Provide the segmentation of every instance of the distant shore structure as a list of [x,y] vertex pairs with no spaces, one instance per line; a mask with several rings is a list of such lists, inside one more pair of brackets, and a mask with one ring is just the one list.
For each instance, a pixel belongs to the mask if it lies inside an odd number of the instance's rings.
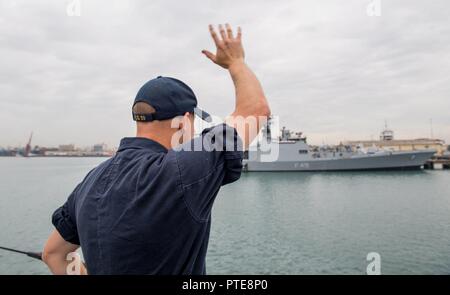
[[10,147],[4,148],[0,147],[0,157],[26,157],[24,158],[33,157],[112,157],[116,153],[116,149],[111,149],[104,143],[95,144],[92,146],[82,148],[74,146],[76,144],[61,144],[57,147],[47,147],[35,145],[36,146],[32,147],[31,142],[33,136],[32,132],[27,143],[24,147]]
[[385,128],[380,134],[380,140],[358,140],[346,141],[342,143],[345,145],[349,145],[355,148],[359,146],[363,146],[365,148],[373,147],[374,146],[379,148],[388,149],[395,151],[411,151],[427,149],[432,149],[436,150],[436,155],[441,156],[447,151],[447,147],[445,141],[440,139],[428,138],[406,139],[394,139],[394,131],[388,128],[386,123]]
[[34,156],[55,157],[110,157],[114,155],[115,151],[108,149],[107,145],[103,143],[99,144],[96,144],[91,147],[82,149],[77,147],[73,144],[65,144],[61,145],[57,148],[42,148],[36,147]]

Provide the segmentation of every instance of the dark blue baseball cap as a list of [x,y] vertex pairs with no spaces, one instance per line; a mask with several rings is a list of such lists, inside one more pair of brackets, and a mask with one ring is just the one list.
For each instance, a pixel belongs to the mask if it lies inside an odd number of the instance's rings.
[[187,112],[196,114],[198,116],[203,120],[211,123],[211,119],[210,115],[197,107],[197,99],[191,88],[181,81],[174,78],[158,76],[158,77],[149,81],[142,86],[138,92],[134,101],[133,107],[137,102],[145,102],[154,108],[156,112],[149,114],[141,114],[133,113],[133,121],[149,122],[155,120],[164,120],[173,118],[177,116],[182,116]]

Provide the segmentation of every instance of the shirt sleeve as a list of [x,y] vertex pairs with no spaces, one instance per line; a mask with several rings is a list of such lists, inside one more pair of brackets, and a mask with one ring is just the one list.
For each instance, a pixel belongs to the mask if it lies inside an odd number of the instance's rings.
[[56,229],[63,238],[66,241],[76,245],[80,245],[80,243],[76,224],[75,213],[75,199],[76,193],[78,186],[72,193],[64,204],[64,205],[57,209],[53,214],[52,219],[52,223]]
[[170,150],[169,153],[174,153],[174,158],[176,162],[186,204],[197,219],[202,220],[207,220],[214,200],[221,186],[231,183],[239,179],[241,174],[243,154],[242,141],[238,135],[236,129],[226,124],[221,124],[211,128],[205,129],[200,136],[195,138],[189,142],[174,150]]

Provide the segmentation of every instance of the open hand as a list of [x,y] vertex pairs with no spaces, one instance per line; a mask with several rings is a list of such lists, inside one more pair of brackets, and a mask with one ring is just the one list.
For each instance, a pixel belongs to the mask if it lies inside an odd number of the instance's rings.
[[209,25],[209,29],[216,46],[216,54],[210,53],[212,52],[206,50],[202,50],[202,53],[212,61],[218,65],[228,70],[232,64],[244,62],[245,55],[241,40],[242,32],[240,27],[238,27],[237,34],[234,38],[233,32],[230,25],[226,23],[226,31],[223,25],[219,25],[220,38],[212,25]]

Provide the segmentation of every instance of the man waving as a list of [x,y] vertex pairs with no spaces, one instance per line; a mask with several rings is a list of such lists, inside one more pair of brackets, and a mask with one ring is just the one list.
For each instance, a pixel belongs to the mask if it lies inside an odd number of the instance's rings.
[[[256,77],[245,63],[241,28],[235,36],[229,24],[219,27],[219,33],[210,25],[210,32],[216,46],[216,53],[202,51],[210,60],[229,71],[236,90],[235,108],[225,123],[204,130],[199,137],[194,137],[193,123],[196,114],[203,120],[209,120],[209,114],[197,108],[197,98],[189,86],[177,79],[160,76],[144,84],[137,94],[132,106],[132,114],[137,126],[136,137],[123,138],[115,156],[94,168],[74,190],[64,204],[54,212],[52,219],[55,228],[44,247],[43,259],[54,274],[67,274],[67,255],[81,247],[85,261],[80,270],[82,274],[183,274],[195,275],[206,273],[205,263],[211,223],[211,212],[214,201],[221,187],[239,179],[241,173],[243,152],[258,134],[262,123],[271,113],[261,86]],[[250,118],[256,118],[254,126],[244,123]]]

